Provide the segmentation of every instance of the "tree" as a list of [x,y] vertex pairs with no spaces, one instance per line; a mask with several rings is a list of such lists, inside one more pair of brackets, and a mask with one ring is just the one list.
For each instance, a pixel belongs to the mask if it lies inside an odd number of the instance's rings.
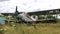
[[38,19],[45,19],[45,17],[43,16],[38,16]]

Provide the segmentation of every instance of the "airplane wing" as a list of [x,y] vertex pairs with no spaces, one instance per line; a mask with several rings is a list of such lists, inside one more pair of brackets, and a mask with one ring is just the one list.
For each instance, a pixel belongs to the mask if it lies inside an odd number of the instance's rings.
[[32,12],[28,12],[29,15],[51,15],[60,14],[60,9],[51,9],[53,10],[48,10],[38,11]]

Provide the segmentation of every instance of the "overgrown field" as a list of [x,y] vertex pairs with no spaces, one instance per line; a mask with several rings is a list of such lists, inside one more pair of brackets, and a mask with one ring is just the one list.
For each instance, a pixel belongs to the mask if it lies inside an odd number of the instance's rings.
[[26,24],[22,24],[14,23],[10,23],[12,24],[0,25],[0,34],[60,34],[60,23],[53,23],[55,24],[51,23],[43,23],[35,24],[35,26],[30,26]]

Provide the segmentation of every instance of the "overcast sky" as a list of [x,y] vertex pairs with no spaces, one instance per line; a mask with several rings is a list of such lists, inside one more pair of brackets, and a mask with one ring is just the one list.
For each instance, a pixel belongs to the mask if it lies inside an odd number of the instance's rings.
[[3,12],[15,12],[16,5],[17,7],[18,5],[18,11],[20,12],[24,12],[22,11],[27,12],[31,12],[29,11],[33,12],[31,11],[43,10],[56,9],[60,8],[60,1],[58,0],[0,0],[0,13]]

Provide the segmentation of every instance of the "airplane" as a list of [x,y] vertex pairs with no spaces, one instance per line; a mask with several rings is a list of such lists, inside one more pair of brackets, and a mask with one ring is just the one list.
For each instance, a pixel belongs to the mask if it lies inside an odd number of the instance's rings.
[[[29,12],[25,13],[27,12],[18,12],[17,7],[16,5],[16,12],[14,13],[2,13],[0,14],[6,15],[10,15],[14,17],[14,18],[19,17],[17,18],[21,19],[21,21],[26,23],[30,23],[34,24],[34,21],[35,23],[38,19],[38,16],[41,15],[55,15],[60,14],[60,9],[58,9],[46,10],[41,11]],[[30,16],[35,15],[35,18],[34,18]],[[54,21],[57,22],[55,20],[47,20],[50,21]],[[46,21],[45,19],[44,22]],[[42,19],[42,21],[43,21],[43,20]]]
[[[53,19],[49,19],[45,20],[47,19],[40,20],[38,21],[38,16],[41,15],[53,15],[60,14],[60,9],[55,9],[51,10],[47,10],[41,11],[29,12],[25,13],[27,12],[23,12],[17,16],[22,20],[22,21],[27,23],[32,22],[33,22],[34,25],[34,21],[35,22],[39,21],[38,22],[44,21],[45,23],[47,21],[48,22],[52,21],[50,22],[55,22],[56,24],[57,21]],[[35,15],[35,18],[34,18],[30,16]]]

